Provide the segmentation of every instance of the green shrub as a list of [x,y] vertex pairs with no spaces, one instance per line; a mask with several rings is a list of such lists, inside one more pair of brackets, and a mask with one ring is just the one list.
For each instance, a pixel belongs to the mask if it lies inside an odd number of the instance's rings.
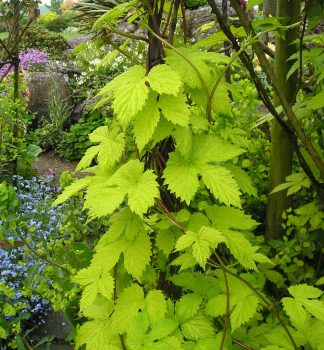
[[60,18],[62,18],[67,22],[68,26],[76,26],[81,24],[81,22],[79,18],[74,18],[76,17],[76,13],[74,12],[67,12],[61,15],[60,14]]
[[53,32],[60,32],[68,27],[68,25],[67,21],[60,17],[57,18],[50,22],[46,23],[45,28],[50,31]]
[[68,162],[81,159],[87,150],[89,148],[94,144],[89,140],[88,135],[96,129],[101,126],[105,123],[103,118],[101,117],[98,109],[93,111],[94,104],[87,106],[86,111],[83,118],[80,119],[76,125],[72,125],[69,132],[63,132],[63,138],[61,142],[57,147],[56,152]]
[[48,23],[52,21],[58,17],[58,15],[54,12],[50,12],[46,13],[40,16],[37,20],[37,24],[41,25],[44,24]]
[[184,2],[184,5],[186,9],[196,9],[202,6],[207,5],[207,1],[205,0],[188,0]]
[[32,25],[26,31],[21,40],[20,45],[20,50],[25,50],[28,48],[36,48],[36,49],[51,53],[54,57],[54,58],[61,54],[62,50],[64,50],[68,45],[68,41],[62,35],[58,34],[51,33],[47,31],[40,26]]

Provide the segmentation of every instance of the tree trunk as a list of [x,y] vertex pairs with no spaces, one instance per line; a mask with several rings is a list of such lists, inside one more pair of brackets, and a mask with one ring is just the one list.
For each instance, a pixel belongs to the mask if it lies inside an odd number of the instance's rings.
[[[271,136],[271,152],[270,173],[269,194],[277,186],[285,182],[285,178],[292,173],[292,169],[293,149],[285,133],[276,120],[272,121]],[[286,77],[289,70],[294,63],[292,60],[286,61],[290,56],[296,52],[296,45],[289,44],[297,38],[297,29],[296,28],[286,32],[286,41],[276,36],[275,70],[275,74],[280,83],[283,88],[288,101],[292,101],[298,84],[297,79],[297,72],[290,77],[287,82]],[[289,209],[290,201],[287,195],[287,190],[285,190],[269,195],[267,211],[267,217],[266,240],[273,239],[278,239],[283,237],[285,231],[282,227],[282,215],[284,210]],[[299,0],[292,1],[286,0],[277,0],[277,13],[278,17],[289,16],[291,19],[289,24],[295,23],[299,20],[301,8]],[[275,107],[280,105],[279,97],[275,95],[274,100]]]
[[177,23],[177,17],[180,4],[180,0],[174,0],[173,10],[171,18],[170,27],[168,35],[168,43],[172,45],[173,45],[174,35]]
[[[269,12],[272,16],[279,16],[279,14],[277,14],[277,6],[279,9],[279,5],[276,4],[278,4],[277,0],[268,0]],[[296,4],[299,3],[299,0],[296,0]],[[295,4],[295,1],[292,1],[291,4],[294,2]]]
[[[269,0],[264,0],[263,3],[263,19],[267,19],[269,16]],[[262,36],[262,39],[263,43],[267,45],[269,41],[269,37],[268,32]]]

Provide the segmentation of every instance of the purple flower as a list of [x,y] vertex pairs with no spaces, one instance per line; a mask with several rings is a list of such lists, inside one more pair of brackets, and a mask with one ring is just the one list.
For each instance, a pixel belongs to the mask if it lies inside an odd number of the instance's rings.
[[74,79],[71,79],[70,82],[73,83],[74,83]]
[[70,46],[74,48],[76,46],[82,43],[83,43],[87,42],[90,38],[86,36],[86,37],[79,38],[75,38],[69,41],[68,42]]
[[77,89],[77,93],[78,93],[82,90],[79,89]]

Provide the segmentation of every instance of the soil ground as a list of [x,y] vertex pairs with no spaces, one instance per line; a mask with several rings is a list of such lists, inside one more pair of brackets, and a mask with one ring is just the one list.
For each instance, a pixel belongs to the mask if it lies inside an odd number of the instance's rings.
[[[48,153],[44,153],[40,154],[37,161],[32,163],[32,168],[37,170],[38,174],[42,180],[44,179],[44,175],[54,173],[54,176],[52,180],[49,184],[52,187],[56,187],[56,188],[60,186],[60,177],[63,171],[67,171],[74,172],[79,161],[75,161],[67,163],[61,158],[56,154],[52,152]],[[75,175],[79,178],[82,178],[86,176],[86,173],[78,173]]]

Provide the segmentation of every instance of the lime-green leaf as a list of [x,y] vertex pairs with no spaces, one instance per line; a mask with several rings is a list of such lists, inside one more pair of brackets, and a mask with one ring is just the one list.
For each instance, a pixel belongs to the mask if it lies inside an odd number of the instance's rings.
[[175,139],[177,144],[177,148],[180,152],[185,158],[190,155],[192,148],[192,131],[187,127],[177,127],[174,136]]
[[90,165],[93,157],[98,153],[98,161],[102,169],[112,167],[116,162],[120,160],[123,151],[125,147],[124,133],[119,133],[119,128],[113,128],[109,130],[107,126],[102,126],[93,131],[89,136],[91,142],[100,142],[100,146],[95,146],[88,149],[85,155],[77,166],[76,171],[86,168]]
[[195,165],[184,158],[179,151],[175,151],[177,152],[169,153],[169,159],[167,163],[167,166],[164,171],[165,183],[168,184],[171,191],[176,193],[176,195],[189,204],[193,198],[198,188],[199,184],[198,177],[197,179],[198,170]]
[[113,292],[114,288],[114,279],[110,274],[108,270],[105,270],[100,266],[91,265],[91,266],[85,269],[81,269],[76,276],[71,277],[71,281],[79,284],[86,287],[83,293],[83,296],[81,302],[81,307],[84,308],[92,304],[96,297],[98,292],[108,299],[110,298]]
[[[112,213],[112,211],[116,209],[116,204],[122,198],[128,193],[128,203],[131,210],[139,215],[140,217],[147,211],[148,207],[154,204],[154,198],[159,196],[158,189],[158,183],[155,181],[156,177],[152,171],[148,170],[143,173],[145,165],[138,160],[129,160],[127,163],[120,167],[110,179],[107,184],[111,188],[107,188],[107,194],[112,197],[107,197],[107,201],[112,201],[114,196],[117,199],[111,207],[107,202],[107,206],[109,209],[106,213]],[[102,193],[102,198],[98,199],[98,203],[92,203],[93,211],[95,211],[95,205],[101,206],[105,197],[105,193]]]
[[164,338],[174,331],[179,324],[177,320],[168,318],[164,318],[166,319],[162,319],[155,324],[147,337],[147,341],[153,341],[155,340]]
[[130,349],[137,350],[141,349],[150,350],[148,349],[157,350],[167,350],[172,349],[166,345],[166,344],[162,342],[153,342],[159,339],[163,338],[169,335],[178,326],[178,322],[173,319],[162,319],[154,326],[149,334],[146,334],[149,326],[149,321],[146,309],[135,317],[132,323],[127,330],[127,340],[126,342]]
[[251,230],[259,224],[255,220],[251,219],[251,215],[246,215],[243,211],[231,207],[227,207],[223,206],[221,207],[214,205],[215,206],[210,206],[205,209],[206,213],[208,217],[212,222],[214,227],[220,230],[224,227],[227,228],[231,228],[241,230]]
[[226,164],[226,168],[230,171],[233,177],[233,178],[237,183],[239,187],[242,191],[244,193],[246,193],[255,197],[258,197],[257,193],[257,189],[254,185],[252,180],[248,174],[243,170],[239,167],[236,166],[232,164]]
[[7,335],[5,329],[0,326],[0,338],[5,339],[7,339]]
[[199,295],[204,297],[207,295],[211,288],[208,282],[209,282],[208,278],[203,275],[199,273],[195,276],[192,273],[188,272],[183,272],[168,278],[176,285],[184,287],[194,292]]
[[134,66],[124,73],[123,73],[109,83],[100,91],[98,95],[107,95],[110,91],[115,91],[114,98],[112,105],[114,111],[117,115],[117,118],[120,122],[124,129],[130,121],[138,112],[142,110],[148,97],[149,89],[145,84],[146,79],[145,74],[145,69],[141,66]]
[[253,317],[253,316],[256,311],[259,301],[259,299],[254,295],[253,294],[245,295],[245,293],[242,293],[242,298],[234,303],[235,307],[235,308],[231,314],[230,319],[231,320],[232,332]]
[[211,162],[226,160],[240,154],[245,151],[212,135],[201,134],[193,136],[192,152],[185,157],[178,151],[169,154],[169,158],[166,168],[164,172],[165,182],[174,193],[189,204],[196,192],[199,185],[197,177],[200,172],[207,186],[220,201],[230,204],[241,206],[239,196],[238,186],[231,176],[229,171],[224,168],[219,168],[218,166],[209,164]]
[[247,7],[247,10],[249,10],[253,7],[262,3],[264,1],[262,0],[249,0]]
[[252,269],[257,270],[255,262],[268,263],[272,262],[265,256],[261,254],[255,252],[261,247],[256,246],[252,246],[250,242],[246,239],[242,233],[235,231],[231,231],[227,229],[223,228],[221,231],[227,240],[225,242],[227,246],[236,259],[247,269]]
[[126,237],[131,240],[138,235],[142,228],[144,223],[137,214],[131,211],[129,207],[128,207],[121,210],[121,211],[114,215],[109,219],[110,227],[106,234],[102,236],[96,247],[96,251],[101,248],[110,243],[114,242],[125,232]]
[[193,131],[195,131],[195,132],[200,130],[204,130],[204,131],[208,130],[209,124],[207,120],[207,119],[197,115],[193,114],[191,114],[189,123],[192,125]]
[[297,173],[286,177],[287,182],[279,185],[270,193],[272,194],[278,192],[285,189],[289,188],[287,194],[288,195],[290,195],[297,192],[303,187],[309,188],[311,184],[310,180],[305,173]]
[[173,130],[176,126],[176,125],[164,118],[162,114],[152,137],[154,145],[159,142],[170,136]]
[[119,259],[120,254],[124,252],[124,264],[126,269],[132,276],[138,280],[141,280],[142,274],[150,260],[151,248],[150,238],[145,231],[142,229],[135,238],[130,239],[123,235],[115,242],[110,244],[102,245],[96,248],[97,252],[94,256],[93,261],[96,265],[105,266],[105,268],[109,269],[116,264]]
[[179,92],[180,88],[182,84],[179,73],[173,70],[167,65],[157,65],[151,69],[146,79],[150,85],[151,88],[156,91],[160,94],[171,94],[177,96]]
[[307,108],[316,110],[324,107],[324,91],[323,91],[321,92],[320,92],[313,97],[311,99],[307,107]]
[[87,149],[86,152],[79,163],[76,169],[76,171],[89,167],[93,159],[98,153],[100,151],[101,147],[100,145],[96,145],[98,146],[94,146]]
[[156,243],[159,248],[167,255],[169,255],[174,248],[177,239],[182,236],[182,233],[180,229],[174,226],[170,227],[166,230],[158,230],[158,233],[156,237]]
[[62,194],[58,196],[58,197],[54,202],[52,206],[55,206],[65,202],[68,199],[79,192],[82,189],[88,186],[91,182],[92,178],[89,176],[86,177],[78,180],[65,188]]
[[144,312],[139,313],[133,320],[132,324],[128,327],[127,332],[127,345],[132,349],[141,349],[146,342],[145,335],[148,329],[149,325],[148,315],[147,315],[146,311],[142,311]]
[[[265,336],[269,341],[272,344],[277,346],[277,348],[273,349],[270,346],[270,350],[278,350],[276,349],[283,350],[281,349],[290,350],[294,350],[295,348],[285,330],[281,326],[279,327],[274,327],[274,328],[270,330],[268,334],[265,334]],[[280,345],[282,348],[278,348]]]
[[193,253],[183,253],[185,254],[181,254],[179,257],[172,261],[171,265],[181,265],[179,272],[186,269],[196,265],[198,263],[192,254]]
[[204,313],[200,312],[198,314],[184,323],[181,324],[182,334],[188,339],[197,340],[200,338],[204,339],[205,338],[213,337],[215,335],[213,327],[208,317],[202,314]]
[[164,296],[161,291],[162,290],[154,290],[149,292],[145,300],[145,307],[149,318],[150,324],[151,328],[152,327],[159,321],[164,318],[164,316],[167,310],[166,306],[166,302]]
[[320,279],[316,281],[315,285],[323,285],[324,283],[324,277],[321,277]]
[[133,284],[131,287],[127,288],[122,292],[117,300],[117,304],[115,308],[115,311],[112,316],[112,329],[121,334],[124,333],[132,321],[134,317],[138,314],[139,309],[143,309],[145,305],[144,301],[144,294],[142,288],[136,284]]
[[134,277],[140,281],[143,271],[146,269],[146,265],[150,262],[151,250],[151,245],[150,238],[144,230],[138,237],[133,240],[129,240],[125,242],[125,246],[123,250],[124,254],[124,262],[126,270]]
[[138,113],[135,117],[134,128],[134,132],[137,144],[140,151],[141,151],[151,138],[158,123],[160,118],[160,114],[158,106],[157,95],[158,94],[150,92],[148,99],[145,105],[144,109]]
[[241,193],[238,186],[237,182],[233,178],[230,171],[223,167],[219,166],[208,165],[204,165],[199,171],[206,186],[214,195],[220,202],[222,202],[228,206],[232,205],[241,208],[241,204],[240,197]]
[[218,138],[214,135],[208,134],[200,134],[194,136],[193,141],[191,160],[199,164],[212,162],[216,162],[225,161],[229,159],[233,158],[245,152],[246,151],[235,146],[230,143]]
[[300,285],[293,286],[288,289],[290,293],[294,298],[282,298],[284,309],[291,318],[294,321],[299,324],[303,324],[307,315],[306,310],[320,320],[324,321],[324,307],[323,303],[317,300],[309,300],[315,298],[319,298],[323,293],[320,289],[310,286],[304,284]]
[[89,307],[85,308],[84,308],[82,312],[85,317],[93,319],[108,319],[112,313],[115,305],[113,300],[108,300],[104,297],[102,295],[98,294],[95,300]]
[[104,320],[100,319],[92,321],[89,321],[83,324],[77,331],[77,335],[75,340],[76,348],[80,348],[82,344],[87,344],[87,349],[92,350],[114,350],[114,348],[109,346],[110,338],[111,333],[112,335],[111,322],[109,318]]
[[227,301],[227,295],[223,294],[221,294],[209,300],[207,304],[206,303],[205,311],[206,315],[209,315],[215,317],[221,316],[225,314],[226,313]]
[[188,125],[189,121],[190,112],[189,107],[184,96],[181,93],[177,96],[163,94],[160,95],[158,105],[162,112],[165,118],[175,124],[179,124],[180,126],[184,126]]
[[198,311],[201,303],[203,299],[203,297],[195,293],[190,293],[181,297],[181,298],[176,304],[176,315],[180,322],[184,322],[193,317]]

